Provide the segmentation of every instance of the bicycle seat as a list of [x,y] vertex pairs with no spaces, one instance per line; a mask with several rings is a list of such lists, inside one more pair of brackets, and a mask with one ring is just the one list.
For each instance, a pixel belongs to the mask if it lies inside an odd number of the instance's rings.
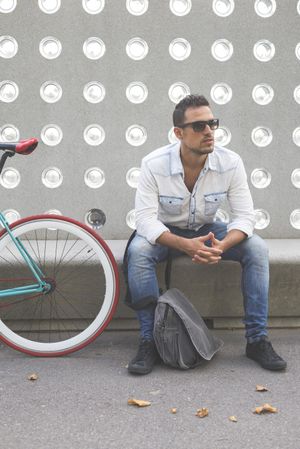
[[16,148],[15,149],[16,153],[24,155],[28,155],[32,153],[37,146],[38,145],[38,141],[36,138],[32,138],[30,139],[22,140],[16,144]]
[[32,138],[28,139],[22,140],[18,142],[4,142],[0,143],[0,150],[7,150],[13,152],[11,153],[16,153],[24,155],[28,155],[32,153],[37,146],[39,141],[35,138]]

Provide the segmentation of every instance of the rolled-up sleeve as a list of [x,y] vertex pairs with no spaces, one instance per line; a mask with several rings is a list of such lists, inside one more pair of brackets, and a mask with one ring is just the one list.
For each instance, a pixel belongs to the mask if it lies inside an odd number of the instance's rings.
[[255,221],[255,217],[252,198],[247,181],[247,175],[242,161],[239,157],[239,160],[232,177],[228,193],[228,199],[232,215],[232,219],[227,228],[228,231],[235,229],[244,232],[248,237],[252,237]]
[[169,230],[158,218],[158,209],[159,205],[158,198],[158,187],[156,181],[148,167],[146,162],[143,159],[141,168],[141,172],[135,200],[135,212],[137,233],[147,239],[151,244],[155,244],[157,238],[164,232]]

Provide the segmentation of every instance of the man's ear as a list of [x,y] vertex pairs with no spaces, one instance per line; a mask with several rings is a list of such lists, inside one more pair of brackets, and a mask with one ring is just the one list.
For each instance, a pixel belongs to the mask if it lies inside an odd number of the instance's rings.
[[182,128],[174,127],[174,133],[177,138],[177,139],[182,140],[183,136],[182,137],[183,130]]

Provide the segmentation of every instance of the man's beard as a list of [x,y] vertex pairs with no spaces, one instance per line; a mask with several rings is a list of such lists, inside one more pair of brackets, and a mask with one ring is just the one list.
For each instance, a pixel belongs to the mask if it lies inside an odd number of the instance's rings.
[[199,155],[208,154],[212,152],[213,152],[214,148],[213,144],[211,147],[201,148],[189,148],[191,152],[195,154],[195,155]]

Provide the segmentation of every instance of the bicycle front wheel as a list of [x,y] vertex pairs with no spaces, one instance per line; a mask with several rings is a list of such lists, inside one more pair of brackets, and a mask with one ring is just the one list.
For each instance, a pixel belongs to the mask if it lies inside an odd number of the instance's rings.
[[[14,236],[20,240],[30,257],[40,269],[51,288],[48,293],[31,293],[11,296],[0,299],[0,338],[6,343],[16,349],[29,354],[39,356],[52,356],[63,355],[81,349],[92,341],[106,328],[112,317],[118,301],[119,293],[119,282],[117,266],[114,257],[106,244],[95,232],[79,222],[66,217],[46,215],[28,217],[15,223],[11,226]],[[5,229],[0,235],[1,289],[37,284],[27,264]]]

